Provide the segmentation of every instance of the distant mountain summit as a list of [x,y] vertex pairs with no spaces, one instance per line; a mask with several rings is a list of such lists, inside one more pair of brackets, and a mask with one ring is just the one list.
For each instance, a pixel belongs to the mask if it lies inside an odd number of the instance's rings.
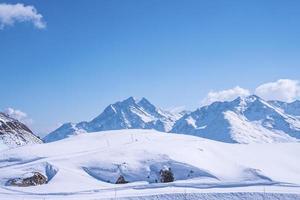
[[233,101],[227,102],[216,102],[204,107],[200,108],[193,112],[184,116],[176,122],[171,131],[172,132],[199,136],[219,141],[231,143],[260,143],[283,142],[296,141],[296,138],[300,138],[300,121],[295,117],[288,114],[278,107],[278,106],[265,101],[257,96],[253,95],[245,98],[239,97]]
[[0,149],[5,148],[10,148],[24,145],[29,144],[35,144],[42,143],[42,141],[36,136],[33,133],[26,125],[15,119],[1,112],[0,113]]
[[47,135],[44,139],[45,142],[50,142],[58,140],[74,135],[87,132],[92,132],[108,130],[129,129],[154,129],[159,131],[168,132],[171,130],[174,124],[182,115],[182,114],[170,112],[157,107],[152,104],[145,98],[138,100],[132,97],[125,100],[117,102],[106,107],[102,113],[98,116],[92,120],[88,122],[81,122],[77,124],[73,123],[67,123],[63,125],[54,131]]

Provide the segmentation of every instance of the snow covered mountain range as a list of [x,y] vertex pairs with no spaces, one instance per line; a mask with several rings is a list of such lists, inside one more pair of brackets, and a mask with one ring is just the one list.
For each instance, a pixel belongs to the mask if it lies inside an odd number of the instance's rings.
[[131,97],[123,101],[110,105],[97,117],[89,122],[71,123],[66,123],[54,131],[47,135],[44,139],[45,142],[51,142],[82,133],[110,130],[129,129],[152,129],[160,131],[192,135],[229,143],[260,143],[283,142],[292,142],[300,139],[300,101],[296,101],[292,103],[288,103],[277,101],[270,101],[268,102],[257,96],[252,95],[244,98],[240,97],[230,102],[215,102],[210,105],[202,107],[193,112],[175,113],[161,109],[153,105],[145,98],[139,101]]
[[33,133],[26,125],[17,120],[13,118],[12,118],[6,114],[0,112],[0,150],[3,149],[8,148],[25,145],[26,144],[35,144],[42,143],[42,140],[41,140],[36,136]]

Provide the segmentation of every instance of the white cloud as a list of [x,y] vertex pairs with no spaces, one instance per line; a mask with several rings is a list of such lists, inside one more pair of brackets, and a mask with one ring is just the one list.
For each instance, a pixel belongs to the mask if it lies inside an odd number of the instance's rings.
[[6,26],[11,26],[15,24],[17,22],[31,22],[36,28],[41,29],[45,28],[46,26],[45,22],[43,20],[43,16],[37,12],[36,8],[33,6],[26,6],[23,4],[17,3],[19,4],[11,4],[1,3],[0,6],[0,29],[2,29]]
[[250,95],[250,91],[246,89],[237,86],[231,89],[219,91],[212,91],[208,93],[206,97],[201,101],[202,105],[208,105],[214,102],[219,101],[231,101],[238,97],[243,97],[248,96]]
[[5,109],[4,113],[5,113],[11,117],[18,120],[23,123],[27,125],[31,125],[33,122],[34,121],[30,118],[29,118],[27,114],[19,110],[17,110],[12,108],[8,108],[6,109]]
[[280,79],[279,81],[266,83],[259,86],[255,89],[255,94],[267,100],[278,100],[282,101],[291,102],[299,98],[300,94],[300,86],[299,81],[295,80],[285,79]]

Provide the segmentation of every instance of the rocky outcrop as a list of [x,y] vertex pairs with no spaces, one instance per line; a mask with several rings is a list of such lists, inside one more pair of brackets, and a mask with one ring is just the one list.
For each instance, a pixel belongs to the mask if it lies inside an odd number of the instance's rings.
[[129,182],[125,180],[124,176],[120,175],[116,182],[116,184],[124,184],[129,183]]
[[12,179],[8,181],[7,185],[11,186],[26,187],[33,186],[42,185],[47,183],[47,177],[42,174],[38,172],[34,172],[31,176],[24,178],[18,178]]
[[174,180],[174,175],[171,169],[172,168],[165,168],[161,170],[160,171],[160,182],[164,183],[173,182]]

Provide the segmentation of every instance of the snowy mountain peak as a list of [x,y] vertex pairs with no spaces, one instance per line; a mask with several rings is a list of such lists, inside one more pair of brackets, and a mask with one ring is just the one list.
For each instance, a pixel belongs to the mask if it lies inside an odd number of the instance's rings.
[[84,122],[77,124],[67,124],[60,127],[46,136],[43,141],[50,142],[62,139],[70,136],[75,135],[86,132],[92,132],[108,130],[129,129],[152,129],[166,132],[170,131],[175,121],[181,117],[181,115],[172,113],[164,110],[155,106],[149,101],[145,98],[143,98],[139,101],[132,97],[130,97],[122,101],[119,101],[106,107],[102,113],[95,118],[89,122]]
[[252,95],[244,97],[239,97],[232,101],[231,103],[235,105],[244,106],[248,106],[249,104],[258,103],[265,103],[265,101],[261,98],[255,95]]
[[147,99],[143,97],[137,104],[143,108],[147,111],[151,112],[155,112],[157,109],[154,105],[150,103]]
[[42,142],[39,138],[35,136],[31,130],[24,124],[4,113],[0,112],[0,149],[4,148],[8,148],[15,147],[27,144],[31,144],[42,143]]
[[115,103],[117,104],[125,106],[128,105],[135,105],[137,103],[135,98],[134,97],[130,97],[122,101]]
[[253,95],[248,96],[244,97],[239,97],[245,99],[247,100],[245,101],[252,102],[259,100],[259,101],[264,100],[258,96],[253,94]]

